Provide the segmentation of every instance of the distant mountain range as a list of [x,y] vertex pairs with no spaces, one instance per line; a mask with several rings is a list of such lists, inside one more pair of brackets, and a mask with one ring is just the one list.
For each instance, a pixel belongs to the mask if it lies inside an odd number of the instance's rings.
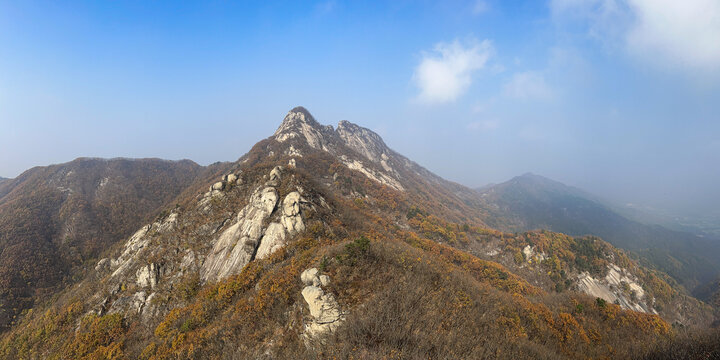
[[489,225],[511,231],[525,231],[533,229],[547,229],[575,236],[590,235],[598,236],[618,247],[630,250],[642,256],[646,263],[667,273],[691,290],[714,279],[720,271],[720,240],[696,235],[691,233],[671,230],[662,226],[645,224],[631,220],[615,211],[595,196],[576,188],[533,174],[524,174],[506,182],[478,189],[483,200],[498,219],[502,219],[503,223],[495,223],[489,219]]

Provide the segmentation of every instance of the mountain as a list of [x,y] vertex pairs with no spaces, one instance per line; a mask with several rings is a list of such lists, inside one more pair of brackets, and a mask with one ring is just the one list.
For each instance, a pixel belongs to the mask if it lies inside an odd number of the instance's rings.
[[81,270],[111,245],[127,236],[139,226],[153,217],[205,170],[191,161],[172,162],[154,159],[135,160],[117,159],[109,160],[81,158],[65,164],[32,168],[14,179],[0,182],[0,330],[10,325],[19,312],[32,306],[36,299],[44,299],[82,274]]
[[501,224],[488,220],[489,225],[511,231],[524,231],[541,228],[564,233],[575,236],[590,235],[598,236],[618,247],[637,253],[651,265],[669,274],[690,290],[715,278],[720,271],[720,240],[701,237],[694,234],[672,230],[656,225],[648,225],[633,221],[615,212],[595,197],[580,190],[534,174],[526,174],[514,178],[504,183],[480,189],[481,196],[498,217],[506,222]]
[[217,164],[208,176],[198,177],[170,202],[176,204],[138,227],[125,241],[117,242],[73,284],[49,301],[39,303],[0,337],[0,358],[144,359],[237,358],[503,358],[526,359],[590,358],[628,358],[651,353],[655,346],[676,338],[672,325],[705,328],[715,319],[711,308],[688,295],[665,274],[642,266],[623,251],[596,237],[573,237],[549,231],[509,233],[489,228],[483,220],[492,218],[474,191],[442,179],[389,148],[375,132],[343,120],[335,128],[319,124],[305,108],[292,108],[273,135],[261,141],[235,162]]

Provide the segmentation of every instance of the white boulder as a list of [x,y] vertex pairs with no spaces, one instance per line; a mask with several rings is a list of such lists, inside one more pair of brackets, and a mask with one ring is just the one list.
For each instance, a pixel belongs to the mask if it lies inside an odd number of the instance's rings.
[[318,270],[315,268],[310,268],[301,273],[301,280],[305,286],[302,291],[302,295],[308,306],[312,319],[305,327],[305,334],[309,337],[316,337],[332,331],[337,328],[344,319],[344,315],[339,306],[332,293],[327,293],[320,287],[329,285],[330,280],[327,275],[318,275]]

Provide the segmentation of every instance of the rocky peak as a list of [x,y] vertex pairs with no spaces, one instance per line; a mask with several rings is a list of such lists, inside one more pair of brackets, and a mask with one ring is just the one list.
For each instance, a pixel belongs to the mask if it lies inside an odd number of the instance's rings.
[[379,164],[383,164],[388,158],[390,154],[390,150],[379,135],[368,129],[344,120],[339,122],[336,132],[347,146],[368,158],[370,160]]
[[[374,180],[399,190],[403,190],[403,186],[399,182],[399,174],[392,166],[398,164],[397,157],[386,145],[380,136],[370,130],[351,123],[347,121],[341,121],[335,131],[332,126],[321,126],[304,107],[296,107],[288,113],[273,137],[278,142],[290,142],[289,146],[285,153],[292,156],[303,156],[294,146],[298,142],[306,144],[313,148],[331,153],[336,156],[347,166],[351,169],[359,171]],[[378,165],[385,171],[371,167],[370,162]],[[344,147],[353,150],[355,154],[343,151]],[[294,167],[292,160],[289,165]]]
[[309,111],[305,108],[301,106],[297,106],[289,111],[283,121],[283,124],[281,124],[281,127],[287,123],[287,125],[304,123],[310,125],[310,126],[319,128],[322,127],[315,119]]
[[331,126],[324,126],[318,123],[310,113],[303,107],[298,106],[290,110],[277,130],[274,135],[275,140],[282,142],[295,138],[304,138],[308,145],[316,149],[329,150],[327,148],[329,141],[328,137],[333,135],[334,131]]
[[299,106],[289,111],[274,135],[275,140],[282,142],[296,138],[304,140],[313,148],[329,151],[330,144],[340,141],[353,150],[366,157],[373,162],[380,164],[386,163],[392,153],[379,135],[368,129],[344,120],[339,122],[336,131],[329,125],[324,126],[317,122],[306,108]]

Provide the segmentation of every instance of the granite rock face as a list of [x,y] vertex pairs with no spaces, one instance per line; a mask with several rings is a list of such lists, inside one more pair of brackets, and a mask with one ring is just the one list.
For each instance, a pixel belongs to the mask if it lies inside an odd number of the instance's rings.
[[279,249],[285,246],[286,233],[284,226],[276,222],[272,222],[267,228],[258,248],[256,255],[256,259],[264,259]]
[[[320,125],[303,107],[297,107],[289,112],[273,137],[277,142],[284,142],[299,139],[313,148],[325,151],[337,156],[341,156],[344,164],[349,168],[360,172],[372,180],[401,191],[405,190],[400,183],[401,177],[399,172],[392,166],[398,164],[409,166],[410,162],[400,156],[389,148],[378,134],[370,130],[346,121],[341,121],[336,130],[329,126]],[[290,166],[295,166],[295,162],[291,160]],[[292,152],[297,151],[291,146]]]
[[331,126],[323,126],[318,123],[307,110],[301,107],[296,107],[287,114],[279,128],[276,131],[274,135],[275,140],[282,142],[295,138],[302,138],[307,144],[313,148],[329,151],[329,138],[335,134]]
[[287,232],[292,235],[304,230],[305,228],[302,218],[300,215],[300,205],[303,200],[299,192],[295,191],[287,195],[283,201],[281,221]]
[[371,161],[380,164],[387,171],[393,171],[387,163],[391,151],[387,146],[379,135],[370,130],[347,121],[339,121],[337,129],[337,133],[347,146],[368,158]]
[[161,275],[161,268],[158,264],[152,263],[142,267],[136,271],[136,284],[141,287],[149,287],[154,290],[158,282]]
[[305,229],[301,213],[301,205],[304,200],[298,191],[290,192],[280,204],[277,187],[282,179],[283,167],[277,166],[269,173],[265,186],[257,189],[246,205],[236,216],[233,223],[222,232],[214,243],[213,248],[203,263],[201,271],[201,278],[205,281],[215,281],[240,272],[244,266],[255,258],[264,259],[279,249],[285,246],[287,237],[297,234]]
[[239,273],[245,265],[253,259],[259,243],[265,232],[264,223],[274,211],[278,200],[277,189],[268,186],[257,190],[251,197],[247,205],[237,215],[234,223],[223,231],[215,242],[213,248],[203,264],[201,271],[201,278],[206,281],[216,281],[232,274]]
[[300,276],[301,280],[305,286],[302,291],[302,295],[310,310],[311,320],[305,326],[305,335],[309,338],[316,338],[333,331],[343,322],[345,315],[341,310],[333,294],[325,291],[322,287],[327,287],[331,281],[327,275],[319,275],[317,268],[311,268],[304,271]]
[[612,263],[607,265],[607,274],[603,277],[593,277],[587,272],[583,272],[578,275],[577,282],[578,290],[592,296],[603,299],[610,303],[615,303],[619,305],[623,308],[640,312],[657,314],[657,312],[650,304],[653,302],[646,298],[645,292],[635,276],[625,269],[621,268]]

